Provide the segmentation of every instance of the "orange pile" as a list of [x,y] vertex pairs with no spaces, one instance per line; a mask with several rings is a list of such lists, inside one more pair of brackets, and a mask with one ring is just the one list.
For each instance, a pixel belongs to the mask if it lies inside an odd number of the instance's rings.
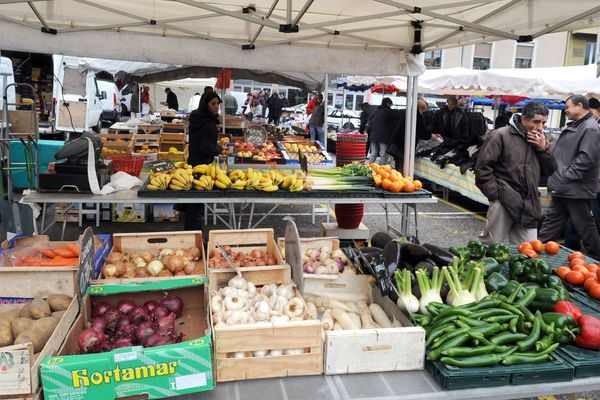
[[373,171],[372,176],[376,187],[381,187],[385,190],[388,190],[392,192],[413,192],[422,189],[422,183],[418,180],[414,180],[409,177],[403,177],[401,173],[397,171],[388,165],[379,165],[374,163],[370,163],[369,166]]

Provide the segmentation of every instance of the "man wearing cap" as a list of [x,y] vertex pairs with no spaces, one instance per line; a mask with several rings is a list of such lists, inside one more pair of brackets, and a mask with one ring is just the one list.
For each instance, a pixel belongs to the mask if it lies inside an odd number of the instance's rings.
[[589,101],[590,112],[591,112],[594,119],[600,124],[600,100],[599,100],[595,98],[590,98]]

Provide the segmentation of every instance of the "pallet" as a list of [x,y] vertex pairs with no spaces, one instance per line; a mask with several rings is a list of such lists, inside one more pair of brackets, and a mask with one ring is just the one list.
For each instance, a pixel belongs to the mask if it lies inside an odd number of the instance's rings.
[[[211,318],[214,346],[214,360],[217,382],[308,375],[321,375],[323,370],[323,345],[321,321],[309,320],[273,324],[269,322],[243,325],[221,325],[215,326]],[[245,271],[242,267],[241,272],[243,277],[259,286],[270,283],[291,283],[291,272],[289,266],[278,266],[276,267],[266,267],[261,270],[255,268]],[[286,349],[296,349],[303,348],[305,353],[296,355],[232,358],[232,354],[238,352],[251,352],[259,350]],[[221,287],[226,286],[228,281],[233,275],[228,271],[218,271],[218,279],[213,278],[209,283],[209,293]],[[296,290],[296,296],[301,295]]]
[[[206,275],[205,258],[202,231],[187,231],[183,232],[161,232],[113,234],[113,244],[112,251],[123,253],[137,253],[141,254],[146,251],[150,251],[154,254],[158,253],[161,249],[169,248],[174,250],[182,248],[198,247],[201,251],[201,255],[195,266],[200,267],[201,272],[199,275]],[[197,275],[182,275],[184,276],[137,278],[128,278],[98,279],[90,282],[94,285],[100,285],[109,283],[114,284],[130,284],[140,282],[146,282],[189,278]]]
[[389,298],[381,296],[379,291],[374,285],[373,277],[362,275],[333,275],[334,280],[312,279],[304,279],[304,296],[318,296],[322,295],[342,301],[355,301],[358,296],[370,304],[375,303],[382,307],[391,321],[397,320],[402,327],[369,329],[325,331],[325,348],[324,371],[325,375],[355,373],[364,373],[392,371],[422,370],[424,366],[425,346],[425,332],[423,328],[413,326],[411,322]]

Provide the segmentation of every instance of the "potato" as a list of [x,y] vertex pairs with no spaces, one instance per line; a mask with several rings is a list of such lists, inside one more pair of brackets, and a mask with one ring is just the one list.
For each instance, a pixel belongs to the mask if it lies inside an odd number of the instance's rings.
[[30,342],[33,344],[33,349],[34,353],[40,352],[44,347],[51,336],[59,321],[56,317],[46,317],[35,321],[31,326],[30,329],[20,334],[16,339],[14,344],[18,344]]
[[49,317],[52,312],[49,305],[47,301],[41,298],[35,298],[30,304],[30,313],[32,318],[37,320],[42,318]]
[[64,311],[57,311],[53,312],[51,316],[60,319],[58,320],[62,319],[62,318],[66,312],[66,310],[62,310]]
[[61,311],[66,310],[69,306],[72,300],[72,298],[68,296],[60,294],[51,294],[47,296],[47,301],[50,307],[51,311]]
[[18,318],[21,311],[21,309],[19,308],[13,310],[5,312],[1,314],[0,313],[0,318],[6,318],[11,322],[17,318]]
[[19,314],[18,313],[18,317],[28,318],[32,318],[31,315],[31,303],[28,303],[22,307]]
[[32,319],[24,318],[16,318],[12,323],[12,330],[14,337],[17,337],[22,333],[26,331],[30,328],[34,321]]
[[11,326],[11,321],[7,318],[0,318],[0,347],[8,346],[13,344],[14,338]]

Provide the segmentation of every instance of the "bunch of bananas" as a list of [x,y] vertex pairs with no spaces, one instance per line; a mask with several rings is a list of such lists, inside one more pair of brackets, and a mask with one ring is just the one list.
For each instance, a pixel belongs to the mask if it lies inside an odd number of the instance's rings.
[[247,180],[246,176],[246,172],[243,171],[239,169],[236,169],[229,172],[228,176],[232,183],[234,183],[238,181],[239,180]]
[[162,172],[160,173],[153,173],[150,177],[150,182],[147,186],[147,190],[166,190],[168,187],[171,180],[171,174]]
[[212,190],[214,185],[214,181],[211,177],[207,175],[203,175],[197,179],[193,180],[193,185],[195,190]]
[[292,175],[285,177],[285,178],[282,184],[280,185],[282,189],[286,189],[292,192],[300,191],[304,189],[303,181],[296,176]]
[[193,186],[194,177],[193,179],[192,169],[183,168],[179,168],[171,173],[171,180],[169,185],[169,189],[178,191],[185,190],[191,190]]
[[220,171],[220,172],[216,177],[215,182],[215,186],[219,188],[220,189],[227,189],[231,186],[232,182],[225,172]]

